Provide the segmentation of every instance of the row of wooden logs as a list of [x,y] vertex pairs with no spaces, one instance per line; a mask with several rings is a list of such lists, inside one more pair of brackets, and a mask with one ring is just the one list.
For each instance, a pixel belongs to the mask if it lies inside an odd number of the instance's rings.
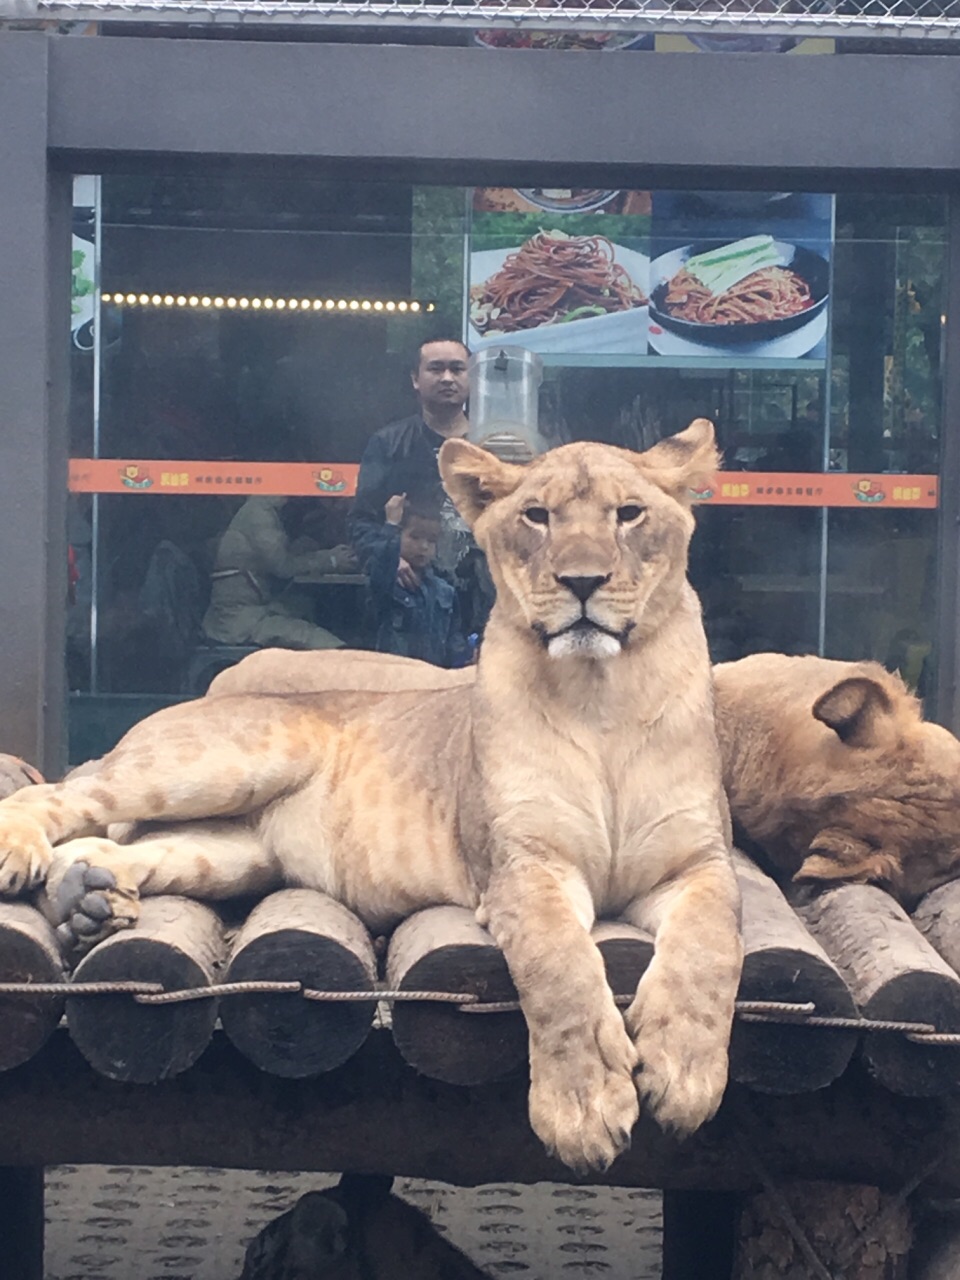
[[[96,1070],[111,1079],[144,1083],[171,1077],[191,1067],[209,1043],[217,1022],[240,1052],[267,1073],[300,1079],[328,1071],[351,1058],[372,1030],[377,1001],[308,999],[297,990],[227,994],[167,1004],[142,1003],[129,994],[71,994],[71,984],[130,982],[153,983],[170,992],[248,982],[287,982],[318,993],[367,992],[379,988],[376,946],[359,920],[340,904],[313,890],[292,889],[274,893],[256,906],[236,930],[212,907],[174,896],[146,899],[137,928],[109,938],[91,951],[67,980],[50,925],[36,909],[19,903],[0,906],[0,1070],[15,1067],[37,1053],[65,1013],[72,1040]],[[867,886],[845,886],[792,905],[769,878],[738,854],[744,905],[745,964],[739,1000],[813,1005],[817,1017],[923,1023],[942,1033],[960,1033],[960,884],[944,886],[927,897],[911,920],[885,893]],[[858,1047],[873,1077],[892,1091],[911,1096],[938,1096],[960,1083],[960,1044],[934,1045],[896,1030],[863,1032],[856,1025],[812,1026],[786,1012],[778,1022],[737,1019],[731,1043],[731,1078],[758,1091],[788,1095],[823,1088],[843,1072]],[[519,1011],[466,1012],[460,1004],[417,999],[392,1003],[391,1031],[404,1060],[424,1075],[454,1084],[473,1085],[503,1077],[524,1063],[527,1051],[526,1027]],[[386,950],[383,988],[396,991],[453,993],[491,1003],[516,1000],[504,958],[468,910],[439,906],[415,914],[395,931]],[[614,993],[630,996],[652,955],[652,940],[629,925],[608,921],[593,931]],[[62,990],[36,995],[4,990],[4,984],[62,984]]]

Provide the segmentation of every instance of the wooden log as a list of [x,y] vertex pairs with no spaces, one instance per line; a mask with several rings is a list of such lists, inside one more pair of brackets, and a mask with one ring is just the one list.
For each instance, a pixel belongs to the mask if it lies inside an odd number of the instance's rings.
[[747,1200],[742,1216],[732,1280],[848,1280],[906,1280],[913,1234],[910,1208],[896,1196],[871,1186],[789,1182],[769,1188]]
[[[517,995],[503,955],[488,932],[477,924],[473,911],[445,905],[418,912],[399,925],[389,944],[386,968],[387,988],[405,991],[433,991],[475,995],[485,1002],[516,1001]],[[501,1078],[525,1062],[527,1052],[527,1029],[521,1012],[466,1014],[456,1005],[426,1002],[396,1002],[392,1012],[392,1034],[399,1050],[407,1062],[424,1075],[452,1084],[473,1085]]]
[[912,919],[915,926],[946,962],[954,972],[960,973],[960,881],[952,881],[930,892],[923,897],[912,914]]
[[601,921],[592,929],[592,937],[604,960],[608,984],[616,996],[632,997],[642,976],[654,955],[654,943],[650,935],[622,921]]
[[[865,1019],[930,1024],[939,1032],[960,1033],[960,980],[911,922],[901,907],[887,894],[873,886],[845,885],[817,894],[796,894],[795,905],[805,923],[838,967]],[[925,1045],[894,1031],[869,1033],[862,1038],[862,1057],[876,1080],[895,1092],[911,1096],[932,1096],[949,1091],[960,1077],[960,1048]]]
[[[837,969],[791,907],[776,883],[743,854],[735,853],[735,864],[743,901],[744,966],[737,1000],[814,1003],[817,1015],[856,1018],[857,1009],[853,996]],[[762,1024],[736,1019],[731,1040],[730,1061],[731,1078],[758,1091],[787,1094],[822,1088],[843,1073],[857,1047],[856,1031],[806,1027],[783,1022]]]
[[[488,932],[477,924],[473,912],[461,907],[436,907],[416,914],[398,927],[390,943],[387,964],[387,987],[407,991],[426,990],[476,995],[484,1002],[516,1001],[517,995],[504,958]],[[463,1014],[457,1005],[426,1002],[396,1002],[392,1014],[394,1038],[405,1060],[425,1075],[453,1084],[474,1085],[504,1077],[525,1061],[529,1039],[521,1012]],[[653,955],[653,943],[649,936],[622,921],[598,923],[592,934],[604,960],[609,985],[616,995],[631,996]]]
[[[94,1069],[113,1080],[149,1084],[178,1074],[194,1064],[209,1042],[217,1019],[218,1002],[214,997],[161,1005],[140,1004],[129,993],[67,997],[66,1010],[71,1038]],[[218,981],[226,952],[220,920],[211,907],[182,897],[164,896],[144,899],[136,927],[118,933],[96,946],[75,969],[73,982],[136,981],[160,983],[166,992],[208,986]]]
[[[24,903],[0,903],[0,983],[63,983],[66,992],[65,977],[54,931],[39,911]],[[6,1070],[30,1059],[45,1043],[57,1025],[63,1013],[64,1003],[62,996],[40,996],[4,995],[0,990],[0,1070]]]
[[[324,894],[308,889],[288,889],[272,894],[254,908],[235,940],[227,975],[227,982],[297,980],[307,989],[326,991],[365,991],[376,986],[377,967],[372,942],[364,926],[346,907]],[[221,1016],[223,1028],[239,1050],[262,1070],[288,1078],[302,1078],[328,1071],[349,1059],[369,1036],[377,1001],[332,1003],[307,1000],[299,993],[234,995],[223,1001]]]

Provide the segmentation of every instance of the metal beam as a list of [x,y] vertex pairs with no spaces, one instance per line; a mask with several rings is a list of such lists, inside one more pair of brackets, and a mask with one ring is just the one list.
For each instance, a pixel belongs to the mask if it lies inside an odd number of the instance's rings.
[[932,174],[960,170],[960,59],[927,56],[789,57],[756,53],[720,57],[542,51],[531,57],[515,50],[236,40],[168,40],[118,36],[108,39],[51,38],[50,146],[57,152],[158,162],[166,157],[363,162],[373,175],[470,183],[581,167],[578,179],[602,168],[607,179],[643,169],[645,183],[670,173],[687,184],[762,182],[773,170],[788,189],[812,178],[832,189],[856,175]]
[[4,286],[0,320],[0,540],[0,635],[4,660],[0,665],[1,750],[16,752],[52,771],[63,765],[63,622],[66,594],[66,397],[68,388],[70,196],[67,175],[48,175],[46,157],[49,40],[40,33],[0,36],[0,224],[8,230],[0,240],[0,278]]

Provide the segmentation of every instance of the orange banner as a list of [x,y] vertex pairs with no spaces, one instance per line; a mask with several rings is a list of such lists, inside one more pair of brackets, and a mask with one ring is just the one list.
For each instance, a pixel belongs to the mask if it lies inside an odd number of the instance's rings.
[[710,505],[771,506],[890,509],[894,508],[935,509],[938,505],[938,476],[932,475],[876,474],[856,472],[805,473],[727,472],[718,474],[711,485],[695,493],[697,502]]
[[[71,458],[68,489],[73,493],[234,494],[335,497],[351,497],[355,494],[359,464],[177,461]],[[927,509],[938,507],[938,476],[930,475],[839,473],[719,472],[711,485],[695,494],[696,502],[709,505]]]
[[248,462],[232,463],[201,461],[185,461],[70,458],[68,488],[73,493],[141,493],[165,495],[228,494],[287,496],[352,497],[356,490],[358,464]]

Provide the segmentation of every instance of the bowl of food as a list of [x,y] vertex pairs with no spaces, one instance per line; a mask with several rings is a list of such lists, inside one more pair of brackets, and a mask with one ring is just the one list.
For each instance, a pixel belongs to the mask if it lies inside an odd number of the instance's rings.
[[734,242],[688,245],[659,256],[651,265],[650,322],[691,341],[722,346],[768,341],[803,327],[824,311],[828,303],[830,270],[827,259],[810,249],[758,235]]
[[534,188],[528,189],[516,189],[518,195],[528,203],[536,208],[551,212],[588,212],[600,209],[611,201],[620,193],[616,190],[587,189]]
[[515,248],[472,252],[470,270],[470,349],[513,335],[527,349],[540,352],[638,349],[645,344],[647,292],[649,259],[642,253],[598,235],[572,235],[556,229],[540,231]]

